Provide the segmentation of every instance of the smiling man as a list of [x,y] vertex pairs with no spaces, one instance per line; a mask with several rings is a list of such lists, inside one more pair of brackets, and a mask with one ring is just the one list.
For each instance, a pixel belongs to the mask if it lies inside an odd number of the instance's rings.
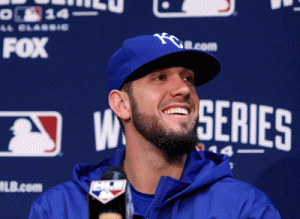
[[154,194],[161,175],[169,175],[177,179],[180,178],[188,153],[194,148],[198,141],[196,130],[198,123],[198,107],[199,101],[194,84],[194,71],[181,67],[168,67],[170,68],[161,69],[154,71],[143,77],[132,81],[129,85],[130,92],[115,90],[111,91],[109,98],[109,102],[111,107],[118,117],[122,119],[127,142],[127,148],[124,163],[124,168],[128,175],[130,181],[138,191],[150,194]]
[[57,186],[46,192],[32,204],[30,218],[88,218],[87,195],[91,181],[100,179],[102,174],[108,167],[115,166],[122,167],[125,171],[131,186],[134,209],[134,218],[164,219],[173,218],[221,218],[250,218],[279,219],[280,215],[268,197],[256,188],[248,184],[232,178],[232,173],[227,156],[208,152],[198,151],[194,148],[198,142],[197,132],[199,109],[199,99],[195,88],[208,82],[220,72],[220,63],[215,57],[202,51],[184,49],[178,38],[165,33],[150,35],[144,35],[126,40],[121,47],[112,57],[108,65],[107,74],[110,106],[119,119],[126,138],[126,146],[120,149],[114,156],[105,159],[97,164],[80,164],[75,166],[73,174],[73,180]]

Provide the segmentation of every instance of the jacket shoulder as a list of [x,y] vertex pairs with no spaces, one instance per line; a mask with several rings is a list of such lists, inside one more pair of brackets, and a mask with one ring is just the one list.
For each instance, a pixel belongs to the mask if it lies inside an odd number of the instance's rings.
[[263,204],[263,203],[268,204],[273,204],[269,197],[262,191],[257,188],[254,186],[242,181],[235,179],[231,177],[226,177],[218,182],[214,185],[217,190],[225,195],[232,200],[240,201],[244,200],[245,202],[255,204],[259,206]]
[[223,211],[230,215],[230,218],[272,218],[279,219],[280,216],[272,201],[270,199],[264,192],[253,186],[245,182],[235,179],[231,177],[227,177],[217,182],[208,189],[208,194],[212,195],[212,199],[215,206],[223,206]]
[[46,191],[41,195],[39,197],[32,205],[29,219],[38,218],[71,218],[74,216],[78,217],[78,215],[83,215],[87,218],[88,208],[87,201],[88,197],[86,192],[81,189],[78,184],[72,181],[68,181],[53,187]]

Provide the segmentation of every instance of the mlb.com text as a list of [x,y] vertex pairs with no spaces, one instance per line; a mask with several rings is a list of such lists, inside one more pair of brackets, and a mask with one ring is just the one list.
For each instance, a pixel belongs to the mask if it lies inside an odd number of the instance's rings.
[[0,181],[0,192],[11,193],[41,193],[43,190],[43,185],[40,183],[20,183],[16,181]]

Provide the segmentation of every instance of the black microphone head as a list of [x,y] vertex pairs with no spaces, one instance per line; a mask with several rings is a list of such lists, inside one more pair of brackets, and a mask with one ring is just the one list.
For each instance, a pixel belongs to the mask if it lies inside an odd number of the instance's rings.
[[103,173],[101,179],[102,180],[113,180],[126,179],[127,181],[127,176],[124,170],[120,167],[116,166],[114,166],[107,168]]

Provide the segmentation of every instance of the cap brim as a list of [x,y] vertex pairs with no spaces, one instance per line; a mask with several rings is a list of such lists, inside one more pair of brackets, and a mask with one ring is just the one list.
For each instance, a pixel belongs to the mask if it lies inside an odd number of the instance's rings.
[[126,79],[123,84],[126,82],[134,80],[142,77],[152,72],[162,69],[171,67],[180,66],[193,70],[195,74],[195,86],[199,86],[204,84],[208,82],[214,78],[220,71],[220,63],[218,59],[212,55],[201,51],[193,50],[185,50],[166,55],[156,59],[144,65],[139,68],[129,76]]

